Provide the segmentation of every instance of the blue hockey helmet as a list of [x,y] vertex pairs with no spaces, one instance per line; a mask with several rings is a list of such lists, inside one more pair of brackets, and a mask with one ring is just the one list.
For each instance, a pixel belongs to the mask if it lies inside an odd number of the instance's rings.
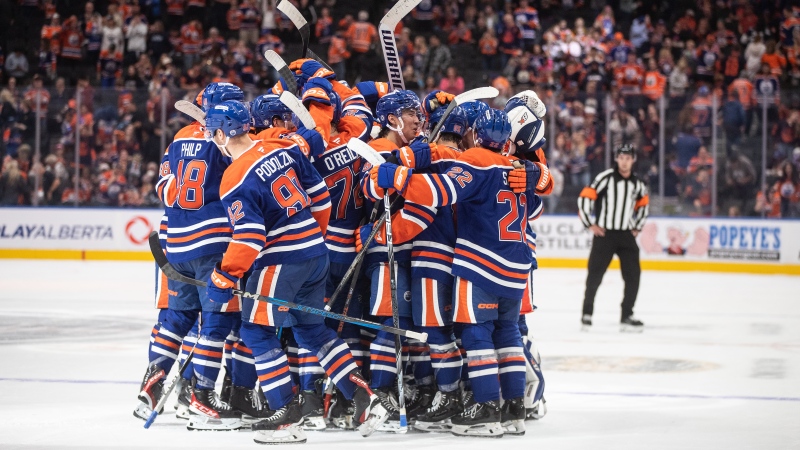
[[383,96],[378,102],[376,106],[376,112],[380,123],[383,128],[388,127],[389,123],[388,119],[389,115],[394,115],[399,119],[404,110],[412,109],[422,122],[424,118],[420,110],[420,101],[417,95],[413,91],[407,90],[395,90]]
[[239,87],[233,84],[225,82],[213,82],[206,86],[202,94],[202,103],[201,107],[205,113],[207,112],[215,105],[229,100],[244,101],[244,93]]
[[228,138],[245,134],[250,130],[251,124],[251,115],[247,106],[240,101],[232,100],[228,100],[215,105],[207,111],[205,120],[206,138],[211,140],[218,129],[223,131],[223,134]]
[[280,101],[280,96],[273,94],[264,94],[254,99],[251,105],[250,110],[255,128],[271,128],[273,120],[276,116],[282,120],[292,123],[293,117],[293,111]]
[[[460,106],[456,106],[445,120],[440,130],[440,133],[449,133],[456,134],[462,137],[466,134],[467,128],[469,127],[467,115],[463,108]],[[427,124],[430,132],[435,127],[442,118],[446,109],[447,108],[439,107],[433,111]],[[430,136],[430,139],[434,139],[436,136]]]
[[484,113],[478,117],[473,126],[475,135],[475,143],[481,147],[498,151],[502,150],[506,144],[511,134],[512,128],[509,122],[508,117],[504,111],[490,108]]
[[482,101],[476,100],[471,100],[460,105],[464,110],[467,118],[468,126],[475,129],[475,121],[484,113],[490,109],[488,105]]

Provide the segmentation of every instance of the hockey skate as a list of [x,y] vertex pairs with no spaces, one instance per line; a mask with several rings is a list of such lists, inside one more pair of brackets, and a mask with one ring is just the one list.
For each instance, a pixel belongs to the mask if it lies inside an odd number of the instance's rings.
[[316,391],[302,391],[300,395],[302,398],[302,413],[304,420],[303,425],[303,429],[309,431],[321,431],[326,429],[326,425],[324,417],[324,410],[322,400],[322,396]]
[[623,332],[639,333],[643,332],[643,323],[632,315],[621,319],[620,331]]
[[355,407],[354,417],[360,424],[357,428],[363,437],[367,437],[374,433],[387,419],[389,414],[382,404],[380,397],[370,389],[368,385],[358,372],[351,372],[348,378],[355,383],[357,387],[354,393],[353,400]]
[[232,379],[226,368],[224,370],[224,374],[222,386],[220,392],[220,399],[226,403],[230,403],[231,394],[232,390]]
[[305,433],[302,428],[303,421],[302,408],[298,397],[295,397],[287,404],[277,410],[267,418],[256,422],[252,424],[252,430],[255,431],[254,442],[261,444],[272,444],[305,443],[307,439]]
[[191,415],[189,408],[191,404],[192,390],[191,385],[191,381],[181,377],[178,381],[178,385],[176,386],[177,396],[177,401],[175,407],[176,413],[176,417],[180,419],[188,420]]
[[204,390],[193,388],[192,391],[191,403],[189,409],[191,413],[187,427],[190,430],[205,430],[222,431],[235,430],[241,428],[242,424],[241,413],[232,409],[227,403],[221,401],[216,392],[212,389]]
[[504,434],[515,435],[525,435],[525,426],[524,422],[526,417],[526,411],[523,397],[505,400],[501,408],[501,424]]
[[432,385],[425,385],[423,386],[409,386],[406,390],[406,396],[407,414],[409,422],[413,421],[420,415],[426,412],[432,404],[437,391],[436,387]]
[[582,324],[581,331],[588,331],[591,329],[592,323],[592,316],[588,314],[584,314],[582,317],[581,322]]
[[143,378],[140,391],[138,398],[140,401],[133,412],[134,416],[143,420],[147,420],[163,394],[164,381],[166,377],[165,371],[155,364],[151,364],[148,368]]
[[437,392],[430,407],[422,414],[418,416],[414,424],[414,428],[421,431],[432,432],[449,432],[452,426],[450,418],[460,413],[463,409],[461,404],[459,390],[451,392]]
[[357,424],[354,420],[355,409],[355,405],[352,400],[347,400],[341,392],[337,390],[333,395],[327,418],[334,427],[333,429],[348,430],[355,430]]
[[257,389],[250,389],[246,387],[232,385],[231,390],[229,405],[236,411],[242,414],[242,426],[249,426],[256,422],[269,417],[273,412],[269,408],[262,392]]
[[489,401],[482,403],[473,403],[465,408],[463,412],[451,418],[451,431],[453,435],[462,436],[498,438],[503,437],[503,429],[501,425],[501,413],[498,401]]
[[374,391],[378,397],[381,405],[387,412],[386,420],[377,428],[377,431],[392,433],[400,433],[405,431],[401,428],[400,417],[400,411],[398,401],[394,393],[391,388],[376,388]]

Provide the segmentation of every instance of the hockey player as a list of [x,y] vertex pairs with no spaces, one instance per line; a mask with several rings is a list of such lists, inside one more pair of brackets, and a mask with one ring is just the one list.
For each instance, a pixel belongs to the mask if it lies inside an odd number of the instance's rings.
[[[503,111],[490,110],[478,118],[473,126],[475,147],[465,150],[443,175],[431,174],[413,174],[413,170],[388,163],[370,169],[370,179],[365,181],[365,194],[373,198],[382,196],[384,189],[393,189],[412,202],[433,207],[458,203],[457,237],[452,272],[456,279],[454,289],[454,320],[463,324],[462,343],[467,351],[468,367],[475,403],[466,406],[464,411],[451,419],[453,433],[457,435],[502,436],[501,422],[516,421],[521,427],[525,412],[523,404],[525,363],[518,323],[520,303],[531,267],[531,252],[526,243],[525,233],[530,203],[540,201],[535,191],[542,188],[542,179],[549,176],[545,165],[533,165],[538,171],[538,177],[529,175],[525,169],[514,169],[509,158],[501,154],[512,131],[507,116]],[[501,388],[505,401],[502,415],[499,402]]]
[[[192,277],[206,277],[221,256],[230,237],[231,230],[218,196],[219,184],[224,169],[230,164],[230,160],[221,157],[205,139],[202,127],[196,121],[180,131],[165,152],[156,189],[166,208],[167,224],[166,255],[177,270]],[[222,303],[211,303],[203,291],[173,280],[168,280],[169,306],[151,348],[150,361],[139,398],[152,408],[159,399],[165,376],[177,357],[183,339],[196,323],[199,312],[204,325],[200,330],[193,362],[193,379],[189,409],[193,414],[188,425],[189,429],[236,429],[241,425],[240,418],[226,403],[220,401],[213,389],[221,366],[225,340],[235,325],[239,304],[235,296]],[[238,87],[225,83],[211,83],[203,92],[201,97],[204,108],[228,98],[243,98],[243,93]]]
[[[528,90],[517,94],[508,101],[505,108],[512,126],[512,131],[508,148],[508,154],[533,162],[547,163],[543,148],[545,143],[543,118],[547,110],[534,91]],[[542,212],[541,206],[539,211],[530,217],[526,231],[527,241],[532,253],[532,268],[522,300],[519,322],[526,362],[526,380],[525,397],[526,419],[538,419],[546,414],[546,403],[543,396],[544,390],[544,380],[540,365],[541,358],[529,331],[526,320],[526,314],[532,313],[536,308],[533,302],[533,272],[538,266],[536,258],[536,234],[533,230],[532,223]],[[504,423],[505,432],[514,432],[517,428],[509,423]],[[553,188],[553,181],[540,193],[547,196]]]
[[[254,140],[289,139],[295,142],[303,154],[308,158],[325,152],[324,141],[316,130],[307,130],[301,125],[299,129],[295,128],[293,113],[287,106],[282,103],[279,96],[272,94],[266,94],[256,98],[250,106],[255,135]],[[300,392],[303,397],[302,408],[304,420],[303,426],[304,430],[321,430],[326,428],[325,424],[321,389],[324,372],[317,359],[309,350],[299,347],[290,330],[285,335],[287,345],[285,349],[294,381],[300,388]]]
[[[328,253],[323,236],[328,225],[331,203],[325,183],[295,144],[288,140],[253,141],[248,133],[251,119],[247,106],[231,100],[211,108],[206,118],[206,133],[222,154],[233,158],[234,162],[225,172],[219,192],[233,226],[233,237],[222,260],[210,275],[207,288],[209,299],[221,301],[231,295],[231,290],[246,271],[252,268],[253,272],[248,281],[247,291],[278,298],[291,299],[298,304],[322,308],[328,268]],[[329,328],[325,326],[321,317],[249,299],[243,301],[241,336],[254,355],[259,381],[274,414],[252,425],[257,443],[305,442],[305,435],[300,426],[303,420],[300,402],[294,394],[287,358],[276,336],[276,327],[292,326],[297,343],[315,354],[328,375],[347,398],[354,399],[361,433],[367,436],[385,420],[386,412],[361,376],[346,344]]]
[[[166,253],[172,264],[183,273],[194,277],[207,276],[216,261],[220,260],[231,231],[225,220],[225,214],[218,196],[218,186],[224,169],[231,162],[221,157],[204,139],[202,127],[195,122],[181,130],[165,153],[156,189],[166,207],[168,219]],[[169,279],[169,296],[169,308],[161,327],[155,348],[163,356],[152,363],[150,370],[156,367],[166,372],[177,355],[165,355],[167,349],[178,350],[182,339],[194,324],[199,310],[204,323],[195,346],[194,373],[190,410],[193,414],[188,427],[192,429],[237,429],[240,425],[240,417],[216,396],[214,387],[222,362],[222,354],[225,340],[235,325],[238,300],[232,297],[223,303],[214,304],[198,289]],[[204,90],[202,97],[205,107],[226,98],[243,98],[243,92],[233,85],[213,83]]]

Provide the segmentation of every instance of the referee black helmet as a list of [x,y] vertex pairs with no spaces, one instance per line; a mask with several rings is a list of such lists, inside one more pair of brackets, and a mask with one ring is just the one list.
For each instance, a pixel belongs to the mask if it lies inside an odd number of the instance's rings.
[[616,157],[623,154],[631,155],[635,160],[636,158],[636,152],[632,144],[622,144],[617,147],[615,151],[615,157]]

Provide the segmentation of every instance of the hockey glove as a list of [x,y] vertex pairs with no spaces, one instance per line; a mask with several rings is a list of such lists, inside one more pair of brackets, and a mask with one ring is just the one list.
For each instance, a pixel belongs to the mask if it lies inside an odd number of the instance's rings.
[[543,164],[536,162],[525,161],[523,166],[511,170],[508,176],[509,187],[516,193],[522,193],[534,187],[536,194],[548,194],[552,189],[552,180],[548,168]]
[[402,194],[410,181],[410,177],[413,173],[413,169],[387,162],[370,169],[370,178],[373,185],[383,189],[393,189]]
[[424,137],[417,137],[410,144],[397,150],[395,155],[400,163],[401,162],[403,166],[418,169],[425,169],[429,167],[431,163],[431,155],[432,149],[436,145],[425,142]]
[[310,157],[316,158],[317,157],[324,153],[326,144],[320,133],[315,129],[310,130],[305,128],[301,123],[295,133],[303,138],[308,144],[310,151]]
[[325,68],[317,61],[313,59],[307,58],[293,61],[288,67],[295,73],[295,77],[299,86],[302,88],[309,79],[316,77],[322,77],[332,81],[336,79],[336,74],[333,72]]
[[[286,84],[285,80],[281,77],[275,85],[271,88],[270,93],[277,95],[279,95],[283,92],[288,90],[288,86]],[[293,92],[292,92],[292,94],[297,94]]]
[[316,103],[327,106],[332,106],[331,99],[333,95],[333,88],[330,82],[324,78],[316,77],[309,80],[304,84],[302,96],[302,101],[304,104],[311,103]]
[[[356,251],[360,253],[363,248],[363,245],[368,239],[374,228],[374,223],[367,223],[356,230],[355,237],[355,241]],[[382,232],[378,232],[372,242],[370,246],[383,245],[385,244],[382,236],[383,234]]]
[[240,279],[222,270],[219,263],[217,263],[210,276],[207,286],[207,294],[210,301],[218,303],[227,303],[233,296],[232,290]]

